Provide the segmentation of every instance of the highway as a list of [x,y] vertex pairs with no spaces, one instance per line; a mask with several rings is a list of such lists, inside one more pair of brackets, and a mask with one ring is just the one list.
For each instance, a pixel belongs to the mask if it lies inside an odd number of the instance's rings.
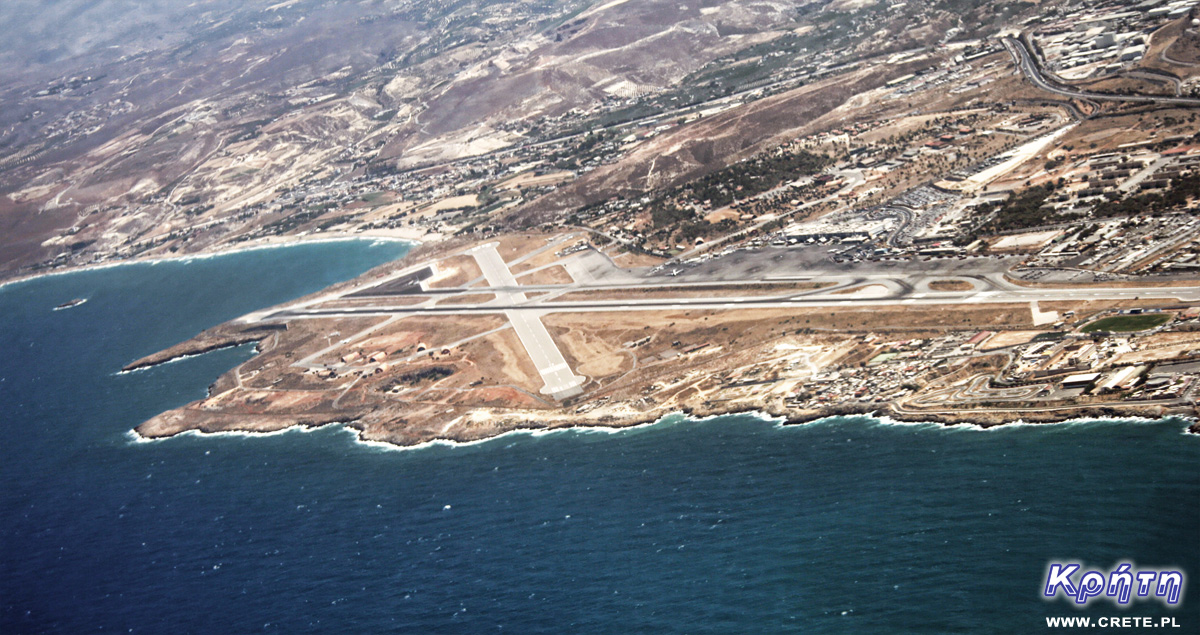
[[1013,57],[1023,74],[1039,88],[1063,96],[1092,100],[1163,104],[1170,104],[1194,107],[1200,107],[1200,99],[1169,96],[1143,95],[1125,95],[1077,90],[1049,81],[1044,75],[1024,42],[1012,37],[1002,37],[1001,42]]
[[559,400],[581,394],[584,378],[574,375],[558,347],[540,319],[539,312],[513,310],[526,304],[527,299],[507,265],[496,250],[497,243],[488,243],[468,251],[475,259],[496,296],[494,303],[498,303],[520,339],[545,384],[541,392]]

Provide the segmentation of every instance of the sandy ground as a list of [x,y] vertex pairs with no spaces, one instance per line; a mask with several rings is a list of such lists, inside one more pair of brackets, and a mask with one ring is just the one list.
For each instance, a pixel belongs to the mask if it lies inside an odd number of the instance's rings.
[[989,350],[1027,343],[1044,331],[1031,331],[1003,331],[995,333],[985,341],[980,344],[980,348],[984,350]]
[[449,297],[438,301],[437,305],[476,304],[481,304],[495,299],[495,294],[489,293],[473,293]]
[[1047,244],[1052,240],[1066,231],[1061,229],[1010,235],[1001,238],[991,245],[991,249],[995,250],[1018,249],[1037,249],[1042,247]]
[[885,297],[891,294],[891,290],[887,287],[883,285],[865,285],[867,286],[854,287],[831,292],[835,295],[842,295],[854,298],[872,298]]
[[533,286],[544,285],[556,285],[569,284],[574,282],[574,280],[563,265],[554,265],[553,266],[517,276],[517,280],[520,284]]
[[469,255],[461,255],[445,259],[438,262],[434,265],[434,276],[425,281],[426,288],[451,288],[465,286],[468,282],[480,278],[483,274],[475,259]]

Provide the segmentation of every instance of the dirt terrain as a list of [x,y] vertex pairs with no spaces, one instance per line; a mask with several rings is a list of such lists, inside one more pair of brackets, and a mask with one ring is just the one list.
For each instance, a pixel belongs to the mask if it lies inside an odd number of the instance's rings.
[[[133,12],[127,7],[87,15],[20,0],[0,6],[0,16],[16,39],[0,55],[1,98],[6,107],[0,117],[0,217],[5,226],[0,275],[36,265],[78,264],[83,251],[106,259],[201,250],[249,239],[354,225],[357,219],[386,223],[411,209],[413,201],[398,202],[379,214],[369,213],[392,200],[370,198],[365,207],[350,206],[335,183],[342,173],[385,173],[493,152],[525,138],[529,127],[574,108],[589,108],[615,96],[663,90],[720,55],[779,37],[794,18],[783,8],[731,0],[705,11],[660,1],[589,6],[583,2],[490,5],[486,3],[428,4],[302,0],[273,5],[219,0],[198,5],[153,4]],[[428,214],[475,206],[475,194],[434,187],[421,194]],[[549,188],[573,178],[569,171],[507,179],[501,190]],[[312,185],[335,192],[313,200]]]
[[[661,0],[637,2],[436,3],[318,0],[271,3],[154,3],[134,11],[125,5],[91,13],[17,0],[0,8],[15,37],[0,59],[0,195],[0,278],[118,260],[168,256],[317,236],[381,236],[428,241],[477,232],[531,228],[547,221],[559,222],[580,206],[614,196],[638,196],[712,172],[790,137],[832,128],[879,105],[872,95],[892,79],[946,65],[945,55],[905,53],[937,45],[959,16],[923,0],[896,11],[873,5],[791,6],[735,0],[686,6]],[[907,98],[889,109],[948,108],[979,96],[930,93],[920,105]],[[971,38],[1000,27],[978,6],[966,11],[982,21]]]

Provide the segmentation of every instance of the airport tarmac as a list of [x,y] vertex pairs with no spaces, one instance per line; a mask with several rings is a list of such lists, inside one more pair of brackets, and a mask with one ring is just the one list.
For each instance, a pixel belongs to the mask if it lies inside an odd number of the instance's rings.
[[[551,313],[620,312],[678,310],[736,310],[827,307],[832,308],[1022,304],[1029,306],[1033,323],[1057,320],[1055,312],[1039,310],[1039,303],[1063,301],[1127,300],[1163,300],[1182,303],[1200,303],[1200,286],[1123,288],[1111,287],[1042,288],[1017,285],[1006,276],[1019,259],[990,257],[851,261],[837,262],[830,257],[846,248],[842,245],[807,245],[783,248],[738,249],[721,255],[668,266],[628,270],[617,267],[607,255],[589,248],[561,259],[574,282],[568,284],[520,285],[492,242],[459,252],[474,257],[494,298],[475,304],[446,304],[447,297],[477,295],[482,288],[470,285],[432,290],[425,288],[426,265],[418,265],[340,294],[360,304],[353,306],[326,306],[340,298],[329,295],[268,313],[256,314],[252,321],[438,315],[504,314],[545,383],[541,392],[559,401],[580,394],[587,379],[575,374],[541,319]],[[936,290],[932,282],[959,281],[958,290]],[[416,295],[428,298],[407,305],[398,298]],[[590,298],[570,293],[605,291]],[[539,249],[555,248],[560,241]]]

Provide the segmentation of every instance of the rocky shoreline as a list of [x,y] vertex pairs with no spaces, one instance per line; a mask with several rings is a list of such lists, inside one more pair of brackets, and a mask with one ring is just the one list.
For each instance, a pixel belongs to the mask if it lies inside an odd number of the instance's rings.
[[360,441],[388,444],[401,449],[439,442],[463,444],[483,441],[509,433],[525,431],[531,432],[594,428],[621,429],[653,424],[673,414],[680,414],[695,419],[750,414],[782,419],[782,425],[802,425],[837,416],[868,416],[906,423],[931,423],[949,427],[964,425],[986,429],[1019,423],[1028,424],[1053,424],[1080,420],[1178,417],[1191,422],[1185,432],[1200,435],[1200,422],[1191,413],[1141,408],[1084,407],[1059,413],[1031,411],[1018,417],[1005,414],[975,411],[958,414],[899,412],[889,404],[882,408],[850,406],[803,412],[776,412],[769,408],[713,408],[697,407],[648,412],[625,416],[573,417],[564,410],[518,416],[480,409],[466,415],[490,420],[485,429],[472,426],[449,427],[441,434],[415,435],[370,415],[363,417],[332,413],[314,413],[307,415],[246,415],[233,422],[228,415],[184,407],[161,414],[137,427],[133,432],[143,440],[163,439],[190,432],[205,434],[235,433],[252,434],[271,434],[293,428],[310,429],[337,424],[354,431]]
[[130,372],[150,368],[186,358],[252,343],[260,343],[272,335],[272,330],[257,328],[231,332],[227,326],[223,325],[203,332],[189,340],[131,362],[122,368],[122,372]]

